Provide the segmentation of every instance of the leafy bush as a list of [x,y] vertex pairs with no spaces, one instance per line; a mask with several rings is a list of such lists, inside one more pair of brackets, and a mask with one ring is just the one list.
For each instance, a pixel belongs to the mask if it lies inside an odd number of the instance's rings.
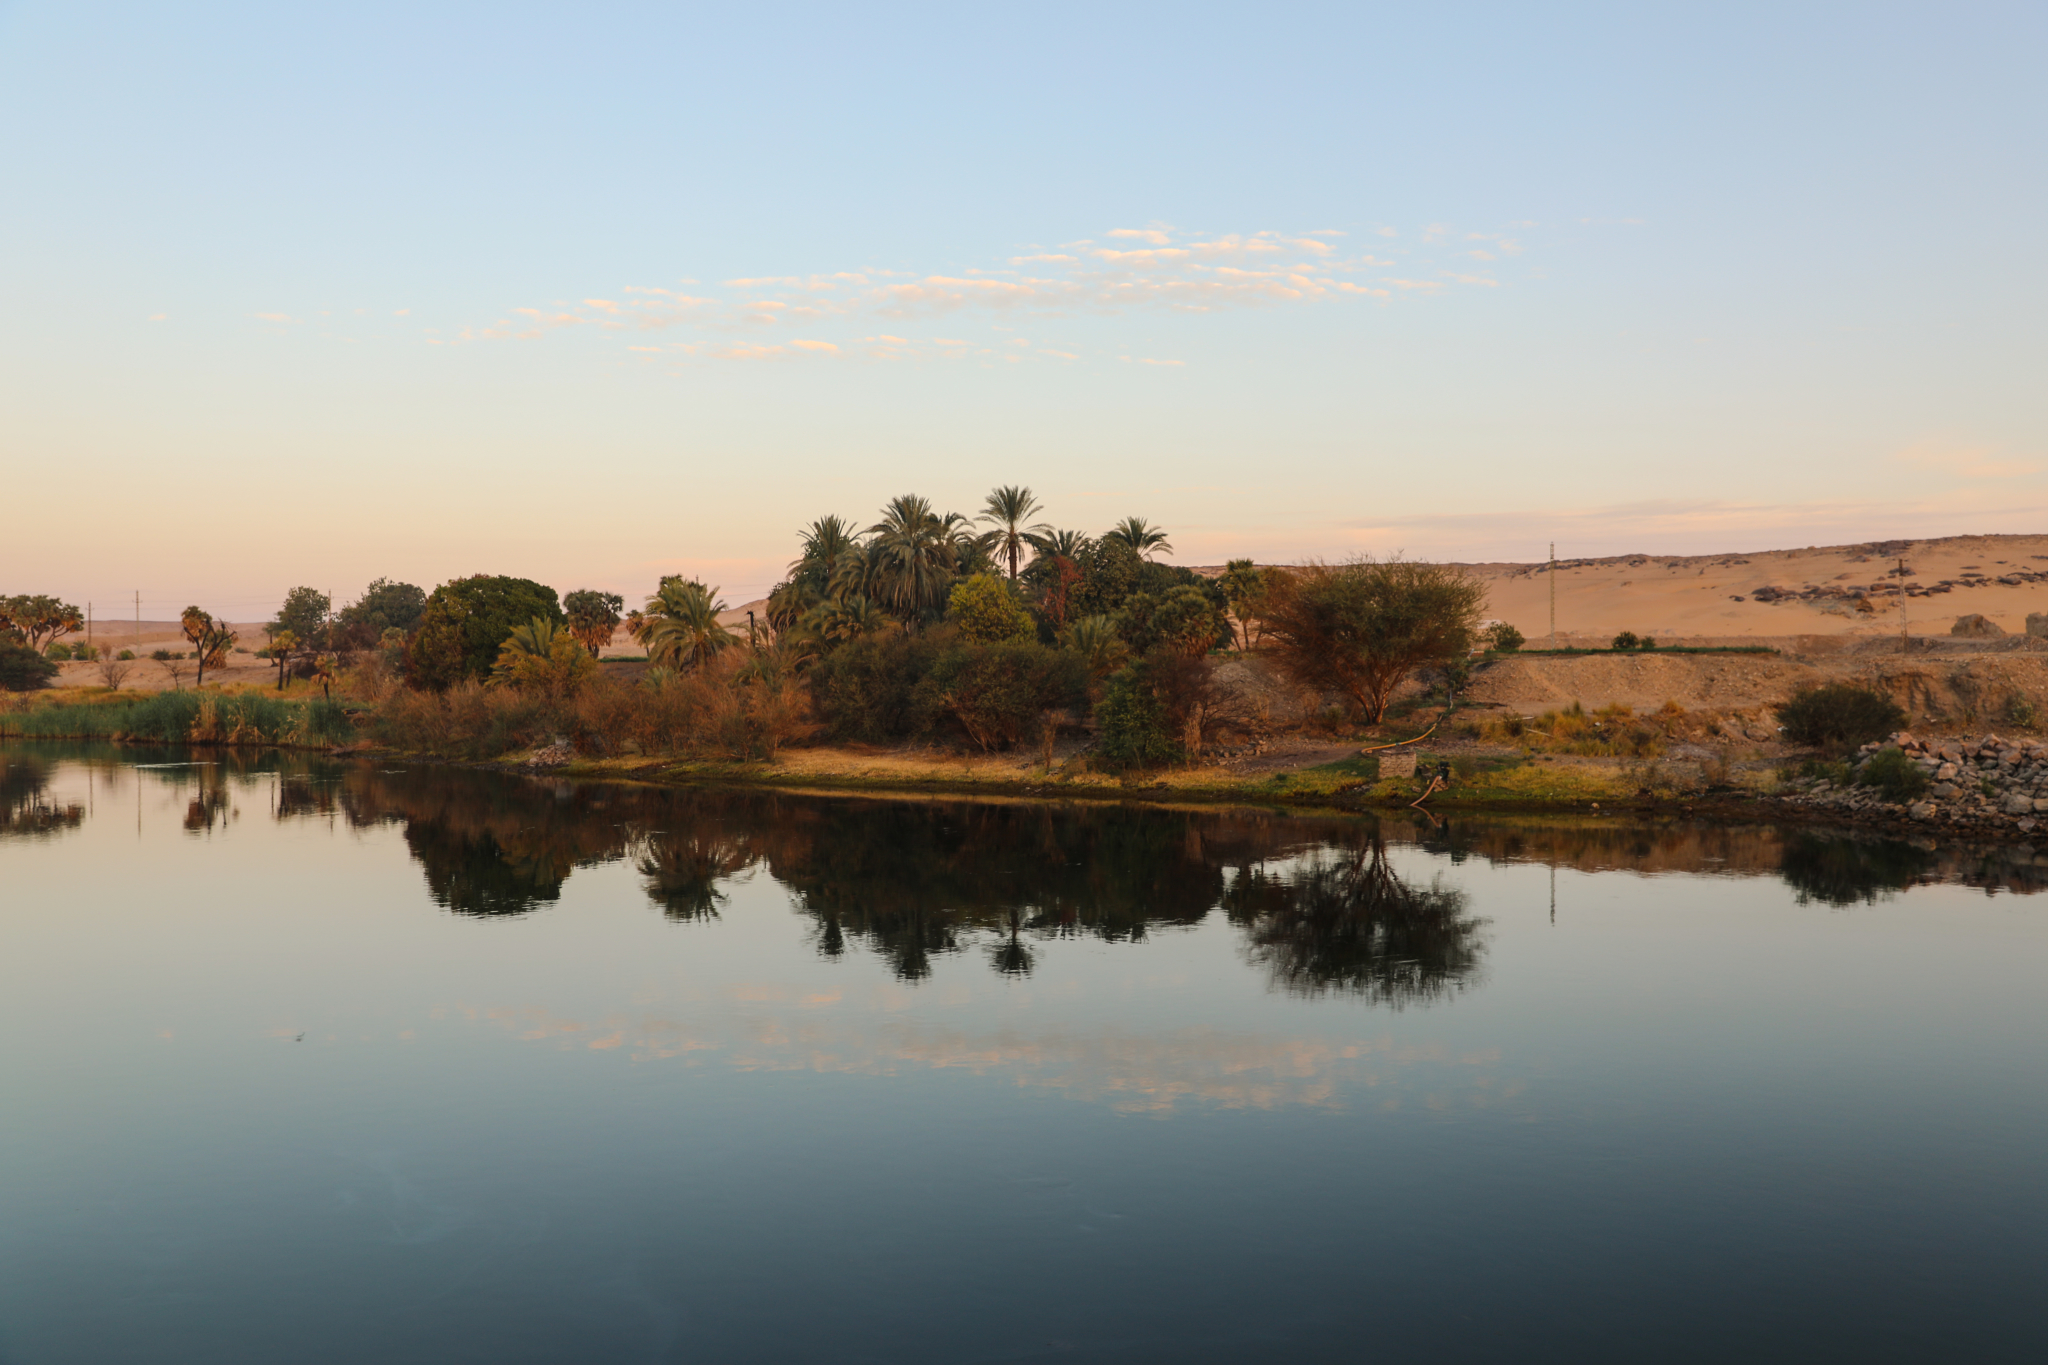
[[1848,683],[1836,683],[1800,689],[1791,699],[1775,708],[1787,739],[1797,744],[1844,753],[1901,729],[1908,722],[1906,713],[1885,693]]
[[1642,642],[1632,631],[1623,631],[1611,640],[1611,647],[1616,650],[1633,650],[1639,647]]
[[1520,649],[1527,642],[1521,632],[1511,624],[1504,622],[1498,622],[1486,630],[1485,637],[1487,648],[1497,652],[1512,652]]
[[985,751],[1003,750],[1039,737],[1047,711],[1079,704],[1086,699],[1086,663],[1074,652],[1051,649],[1031,641],[989,645],[959,644],[940,653],[916,689],[915,701],[928,726],[947,716],[958,722],[967,735]]
[[1096,754],[1111,766],[1142,767],[1164,763],[1181,755],[1181,745],[1171,731],[1163,700],[1147,678],[1141,662],[1120,670],[1109,678],[1101,701],[1094,710],[1102,732]]
[[1927,789],[1930,779],[1926,773],[1896,746],[1886,746],[1865,763],[1857,779],[1860,784],[1878,789],[1889,801],[1902,802],[1918,797]]
[[137,659],[137,655],[133,649],[123,649],[115,656],[118,661],[133,661]]
[[499,648],[516,628],[539,616],[556,626],[567,625],[554,589],[529,580],[502,576],[480,575],[441,584],[428,599],[408,649],[406,674],[411,685],[439,690],[463,679],[479,679],[488,675],[496,662]]
[[47,687],[59,671],[56,665],[31,648],[8,639],[0,638],[0,690],[19,692]]
[[952,589],[949,600],[949,612],[956,621],[963,637],[971,642],[989,644],[1030,640],[1036,636],[1036,624],[1010,584],[995,574],[976,574],[964,579]]
[[44,657],[50,661],[59,663],[71,661],[73,657],[73,649],[71,645],[63,642],[56,642],[47,646],[44,651]]
[[917,635],[894,631],[851,640],[825,654],[812,669],[809,681],[818,717],[832,736],[842,739],[877,741],[909,735],[921,727],[922,718],[913,696],[919,683],[929,671],[939,651],[937,632]]
[[160,647],[151,653],[150,658],[158,662],[167,662],[175,658],[182,657],[181,655],[174,655],[169,649]]

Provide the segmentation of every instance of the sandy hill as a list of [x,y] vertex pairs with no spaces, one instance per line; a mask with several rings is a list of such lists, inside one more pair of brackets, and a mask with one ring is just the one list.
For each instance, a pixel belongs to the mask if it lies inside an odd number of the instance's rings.
[[[1623,629],[1669,642],[1740,643],[1761,638],[1809,635],[1899,635],[1903,618],[1914,636],[1945,635],[1962,614],[1983,614],[2010,633],[2022,633],[2028,613],[2048,612],[2048,535],[2000,535],[1883,542],[1758,552],[1686,556],[1635,554],[1558,560],[1556,568],[1556,625],[1561,643],[1604,644]],[[1465,564],[1488,585],[1490,616],[1513,623],[1535,645],[1543,644],[1550,630],[1551,577],[1546,562]]]

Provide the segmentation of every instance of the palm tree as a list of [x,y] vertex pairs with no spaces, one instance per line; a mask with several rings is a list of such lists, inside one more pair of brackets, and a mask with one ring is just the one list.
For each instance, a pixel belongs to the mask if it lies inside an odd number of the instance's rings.
[[658,593],[647,600],[645,612],[635,628],[636,637],[646,647],[650,661],[685,671],[709,660],[738,642],[736,636],[716,618],[727,606],[717,597],[718,589],[676,576],[663,579]]
[[1004,486],[991,491],[977,520],[990,524],[994,528],[982,537],[983,542],[1007,563],[1009,577],[1013,582],[1018,578],[1022,550],[1035,534],[1051,530],[1044,524],[1025,526],[1026,520],[1043,509],[1028,487]]
[[1040,556],[1055,556],[1077,561],[1084,550],[1088,539],[1083,532],[1068,530],[1055,530],[1048,528],[1034,528],[1038,533],[1026,537]]
[[1143,517],[1129,516],[1107,532],[1104,539],[1121,541],[1141,556],[1149,558],[1153,552],[1171,553],[1173,549],[1164,530],[1152,525]]
[[799,533],[802,549],[800,557],[789,566],[793,580],[800,577],[822,592],[840,557],[858,545],[856,533],[850,524],[836,515],[828,515],[817,519]]
[[884,506],[882,520],[870,529],[868,578],[873,590],[870,595],[908,625],[943,608],[962,557],[963,541],[971,539],[959,514],[935,514],[928,500],[918,495],[901,495]]

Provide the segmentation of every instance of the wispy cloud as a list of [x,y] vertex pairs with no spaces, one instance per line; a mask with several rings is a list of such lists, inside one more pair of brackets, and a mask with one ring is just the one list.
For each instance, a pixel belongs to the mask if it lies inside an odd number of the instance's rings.
[[[1150,312],[1205,314],[1230,310],[1297,307],[1349,299],[1433,294],[1456,288],[1498,288],[1503,280],[1469,272],[1475,251],[1492,260],[1520,253],[1520,243],[1497,232],[1454,235],[1447,225],[1432,224],[1420,236],[1436,246],[1390,246],[1394,228],[1371,229],[1379,256],[1347,247],[1341,229],[1204,233],[1159,226],[1117,228],[1049,250],[1033,247],[986,265],[963,265],[941,271],[909,272],[869,268],[731,278],[715,288],[636,284],[546,308],[518,307],[495,322],[461,327],[453,341],[535,340],[568,329],[644,333],[681,328],[700,337],[662,350],[687,358],[762,358],[802,351],[894,359],[982,354],[980,343],[936,338],[920,346],[902,335],[901,323],[951,318],[1072,318]],[[772,334],[798,326],[813,334],[845,325],[848,335],[827,341],[720,343],[720,333]],[[1039,350],[1037,354],[1066,359],[1082,352]]]
[[1921,442],[1898,452],[1894,459],[1900,464],[1936,471],[1952,477],[1978,481],[2022,478],[2043,472],[2043,465],[2038,461],[1997,457],[1996,447],[1977,445],[1955,445],[1939,442]]

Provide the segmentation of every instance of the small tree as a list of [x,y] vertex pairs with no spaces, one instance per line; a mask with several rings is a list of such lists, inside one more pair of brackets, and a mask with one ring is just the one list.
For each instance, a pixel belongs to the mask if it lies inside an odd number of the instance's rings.
[[109,690],[117,690],[132,669],[133,652],[125,650],[117,654],[103,650],[96,661],[98,673]]
[[541,616],[513,629],[501,647],[489,684],[538,691],[559,697],[571,696],[598,671],[594,657],[572,632]]
[[205,670],[210,666],[221,667],[238,639],[237,633],[195,605],[187,607],[181,615],[181,625],[185,636],[195,647],[194,652],[197,668],[197,686],[203,687]]
[[958,623],[962,636],[975,643],[992,644],[1035,639],[1036,628],[1030,615],[1007,582],[992,574],[978,574],[962,580],[949,595],[949,612]]
[[1302,686],[1342,693],[1354,701],[1372,724],[1383,720],[1394,689],[1417,668],[1468,653],[1486,597],[1483,585],[1455,566],[1392,559],[1381,561],[1366,558],[1339,565],[1314,562],[1298,570],[1270,570],[1265,630],[1277,643],[1280,666]]
[[266,624],[265,631],[274,638],[285,631],[291,633],[299,647],[317,649],[326,647],[331,600],[328,595],[308,586],[300,586],[290,590],[279,609],[276,619]]
[[36,650],[9,638],[0,637],[0,690],[20,692],[47,687],[60,669]]
[[276,689],[283,691],[286,685],[286,671],[291,655],[299,647],[300,639],[291,629],[278,629],[271,636],[270,654],[277,665],[278,680]]
[[1486,630],[1486,643],[1488,648],[1496,652],[1513,652],[1519,650],[1526,641],[1522,633],[1514,626],[1505,622],[1497,622]]
[[1631,631],[1624,630],[1615,636],[1611,642],[1611,647],[1616,650],[1627,651],[1633,650],[1639,647],[1641,643],[1640,639]]
[[1242,648],[1251,648],[1250,626],[1265,590],[1265,580],[1252,559],[1230,559],[1219,582],[1226,596],[1232,614],[1236,619],[1239,640]]
[[587,589],[570,592],[563,600],[570,633],[596,658],[610,641],[622,618],[623,599],[621,595]]

